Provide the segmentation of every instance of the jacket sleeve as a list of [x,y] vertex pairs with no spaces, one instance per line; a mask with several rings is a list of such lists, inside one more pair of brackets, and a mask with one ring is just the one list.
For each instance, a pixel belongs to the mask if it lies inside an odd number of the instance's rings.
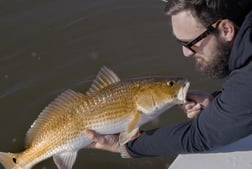
[[167,126],[143,132],[140,137],[132,141],[127,144],[127,150],[132,157],[146,157],[151,156],[174,155],[181,153],[186,153],[201,152],[227,144],[246,136],[252,133],[252,70],[247,70],[250,68],[245,68],[245,70],[234,71],[223,87],[223,91],[215,97],[214,101],[204,110],[200,114],[197,118],[172,126]]

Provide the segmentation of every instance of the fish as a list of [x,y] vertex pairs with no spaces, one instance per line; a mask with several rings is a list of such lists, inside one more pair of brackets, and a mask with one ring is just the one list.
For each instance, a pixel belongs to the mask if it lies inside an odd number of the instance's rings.
[[76,161],[77,153],[92,143],[92,142],[86,135],[84,131],[88,129],[101,134],[119,134],[119,143],[123,145],[132,139],[136,134],[141,126],[157,117],[171,107],[177,104],[182,104],[186,102],[186,97],[188,90],[190,84],[188,80],[182,77],[158,76],[153,76],[138,78],[133,78],[122,80],[110,69],[104,65],[99,71],[96,77],[90,87],[86,92],[77,92],[71,89],[66,90],[59,95],[43,109],[26,133],[25,146],[24,150],[16,153],[4,152],[0,152],[0,163],[7,169],[29,169],[38,163],[44,160],[52,157],[58,169],[71,169]]

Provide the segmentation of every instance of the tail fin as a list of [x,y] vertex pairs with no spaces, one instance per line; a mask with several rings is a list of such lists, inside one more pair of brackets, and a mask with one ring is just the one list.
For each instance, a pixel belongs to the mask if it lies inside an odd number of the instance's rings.
[[11,169],[16,166],[16,155],[12,153],[6,153],[0,152],[0,162],[5,168],[6,169]]

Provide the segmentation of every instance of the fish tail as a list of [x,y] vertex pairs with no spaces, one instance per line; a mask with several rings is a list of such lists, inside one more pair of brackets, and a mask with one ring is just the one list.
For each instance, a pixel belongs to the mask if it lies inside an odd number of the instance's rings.
[[16,165],[16,161],[17,163],[16,158],[16,154],[10,153],[6,153],[0,152],[0,162],[5,168],[6,169],[11,169],[15,167]]

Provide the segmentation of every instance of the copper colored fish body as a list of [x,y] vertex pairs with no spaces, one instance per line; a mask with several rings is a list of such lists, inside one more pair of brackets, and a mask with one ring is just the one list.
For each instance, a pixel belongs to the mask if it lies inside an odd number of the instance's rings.
[[102,134],[113,134],[120,133],[119,139],[121,144],[127,143],[136,133],[141,125],[155,118],[173,105],[184,103],[189,86],[189,82],[185,78],[169,77],[153,77],[121,81],[114,72],[103,66],[90,88],[85,94],[79,93],[72,90],[67,90],[59,96],[44,109],[28,131],[26,137],[26,142],[25,151],[18,153],[0,153],[0,161],[6,169],[27,169],[31,168],[36,164],[45,159],[53,157],[55,163],[59,169],[71,169],[74,163],[79,150],[87,146],[92,142],[85,136],[84,129],[91,129]]

